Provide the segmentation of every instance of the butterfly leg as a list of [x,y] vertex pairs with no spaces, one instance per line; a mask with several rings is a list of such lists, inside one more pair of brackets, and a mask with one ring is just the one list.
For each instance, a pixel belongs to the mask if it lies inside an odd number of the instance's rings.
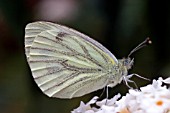
[[109,97],[108,93],[108,90],[109,86],[106,86],[106,100],[105,105],[107,105],[108,95]]
[[128,88],[133,89],[133,87],[129,86],[128,82],[131,81],[131,82],[133,81],[129,80],[128,76],[123,76],[123,80]]
[[104,87],[102,92],[99,97],[100,99],[102,97],[105,91],[105,88],[107,87]]
[[134,84],[137,90],[137,88],[138,88],[135,82],[129,79],[132,78],[130,77],[136,76],[145,80],[149,80],[148,81],[150,80],[137,74],[131,74],[123,77],[125,79],[123,79],[125,83],[127,86],[128,87],[132,89],[134,89],[130,86],[129,86],[128,82],[130,82]]
[[143,77],[137,74],[131,74],[126,76],[129,81],[129,77],[130,79],[131,77],[136,76],[145,80],[146,80],[150,81],[150,79]]
[[127,82],[133,83],[135,86],[137,90],[138,87],[135,82],[129,79],[128,78]]

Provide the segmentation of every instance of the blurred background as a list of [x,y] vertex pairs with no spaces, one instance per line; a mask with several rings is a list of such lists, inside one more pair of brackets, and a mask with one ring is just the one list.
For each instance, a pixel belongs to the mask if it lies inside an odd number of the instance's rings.
[[[137,73],[140,75],[150,79],[156,79],[160,76],[167,78],[170,74],[170,8],[170,3],[166,1],[160,2],[153,0],[10,0],[0,0],[0,113],[68,113],[75,108],[78,107],[81,100],[85,102],[89,101],[94,95],[99,95],[103,92],[100,90],[82,97],[71,99],[64,99],[50,98],[43,94],[34,82],[28,65],[26,59],[24,49],[24,30],[26,25],[30,22],[42,20],[54,22],[71,27],[88,35],[103,44],[107,48],[119,59],[127,56],[130,51],[138,44],[143,41],[146,37],[150,37],[153,43],[153,44],[137,52],[133,56],[135,59],[135,64],[130,73]],[[111,89],[109,89],[109,98],[120,92],[123,96],[129,89],[122,83]],[[133,80],[137,83],[138,87],[146,85],[152,82],[141,80],[141,79],[134,76]]]

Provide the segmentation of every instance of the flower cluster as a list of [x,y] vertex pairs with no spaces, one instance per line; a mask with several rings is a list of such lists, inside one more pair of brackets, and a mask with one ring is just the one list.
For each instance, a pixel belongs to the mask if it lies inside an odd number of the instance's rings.
[[[153,80],[153,83],[144,87],[141,87],[140,90],[136,90],[130,89],[128,93],[120,99],[118,99],[122,96],[119,94],[110,99],[107,100],[107,104],[105,99],[101,101],[97,101],[97,98],[99,97],[95,97],[90,101],[86,104],[85,104],[82,102],[81,102],[79,107],[78,108],[73,110],[72,113],[170,113],[170,89],[165,85],[162,84],[170,84],[170,78],[168,78],[164,80],[161,78],[157,79],[159,80]],[[93,107],[90,105],[95,103],[98,107],[99,105],[99,108]]]

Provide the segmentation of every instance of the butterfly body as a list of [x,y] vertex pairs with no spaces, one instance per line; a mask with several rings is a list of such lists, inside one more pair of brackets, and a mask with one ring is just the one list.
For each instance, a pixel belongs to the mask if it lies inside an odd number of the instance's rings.
[[125,59],[117,60],[115,56],[101,44],[87,36],[70,28],[60,25],[48,22],[34,22],[27,25],[25,31],[26,32],[25,37],[25,49],[28,62],[34,79],[38,86],[44,93],[50,97],[64,98],[68,98],[79,97],[102,88],[106,86],[113,87],[119,83],[128,75],[128,71],[133,64],[133,60],[129,58]]

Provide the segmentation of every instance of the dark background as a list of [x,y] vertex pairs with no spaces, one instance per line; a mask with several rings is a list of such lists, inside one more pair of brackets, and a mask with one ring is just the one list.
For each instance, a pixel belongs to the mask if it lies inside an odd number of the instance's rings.
[[[150,46],[144,48],[133,55],[135,58],[135,65],[129,73],[137,73],[142,76],[152,79],[156,79],[160,76],[165,78],[169,76],[170,72],[170,51],[169,53],[170,45],[170,3],[165,0],[161,2],[153,0],[0,0],[0,113],[69,113],[70,111],[78,106],[81,100],[85,102],[89,100],[95,95],[101,95],[102,90],[95,92],[79,98],[71,99],[64,99],[50,98],[44,95],[33,81],[30,70],[26,61],[24,50],[24,30],[27,23],[40,20],[51,21],[71,27],[88,35],[101,43],[106,47],[119,59],[124,57],[139,43],[149,36],[152,40],[153,44]],[[120,93],[124,96],[128,89],[123,83],[109,90],[110,99],[114,94]],[[138,87],[151,83],[151,82],[139,79],[141,78],[134,77],[133,80],[137,83]]]

